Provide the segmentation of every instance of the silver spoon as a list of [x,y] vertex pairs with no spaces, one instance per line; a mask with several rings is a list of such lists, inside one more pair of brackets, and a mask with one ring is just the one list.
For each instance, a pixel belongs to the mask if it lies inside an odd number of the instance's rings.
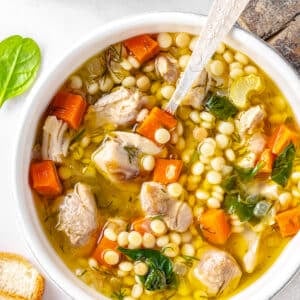
[[244,9],[249,1],[250,0],[215,0],[212,5],[205,25],[201,31],[201,35],[196,42],[194,49],[189,62],[177,85],[176,89],[167,105],[165,110],[174,115],[182,100],[189,90],[196,79],[202,71],[209,60],[217,49],[218,46],[229,32]]

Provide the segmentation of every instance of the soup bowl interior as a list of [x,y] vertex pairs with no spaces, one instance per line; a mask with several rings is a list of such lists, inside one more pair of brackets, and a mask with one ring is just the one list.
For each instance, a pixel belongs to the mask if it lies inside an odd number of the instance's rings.
[[[33,254],[49,278],[74,299],[107,299],[80,281],[66,266],[54,250],[47,238],[40,223],[35,206],[33,196],[28,181],[28,173],[32,147],[34,142],[39,121],[51,99],[67,77],[89,58],[114,43],[142,33],[171,32],[177,32],[184,31],[193,34],[198,34],[205,21],[205,17],[193,14],[179,13],[150,13],[120,20],[100,27],[94,32],[74,46],[72,50],[63,57],[60,62],[42,76],[28,97],[21,125],[18,131],[18,137],[13,160],[13,194],[18,203],[18,213],[27,243]],[[230,46],[245,53],[272,78],[288,100],[298,121],[300,120],[299,94],[297,88],[299,84],[299,79],[297,75],[291,68],[275,51],[252,35],[236,28],[226,37],[225,42]],[[298,251],[300,244],[300,235],[298,234],[291,241],[280,256],[269,270],[249,287],[234,296],[233,299],[267,299],[276,293],[291,277],[297,270],[300,264],[300,258]]]

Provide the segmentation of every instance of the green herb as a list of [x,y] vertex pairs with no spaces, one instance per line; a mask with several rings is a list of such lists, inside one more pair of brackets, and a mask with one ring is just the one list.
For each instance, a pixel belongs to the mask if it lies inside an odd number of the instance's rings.
[[231,192],[236,189],[238,188],[238,177],[237,175],[233,175],[229,177],[224,180],[222,184],[223,189],[227,192]]
[[92,267],[91,269],[102,276],[111,277],[115,275],[111,272],[107,270],[100,267],[99,268],[97,267]]
[[139,152],[138,148],[137,148],[133,146],[124,146],[124,150],[128,153],[128,157],[130,164],[134,161],[137,156],[138,152]]
[[260,195],[245,195],[245,196],[240,198],[240,202],[246,205],[250,205],[251,206],[256,205],[259,201],[263,200],[263,197]]
[[238,193],[234,193],[236,194],[226,194],[225,196],[224,203],[224,207],[226,211],[230,214],[235,214],[239,217],[240,221],[248,221],[252,219],[254,215],[253,211],[256,204],[256,203],[252,204],[248,204],[244,203],[242,198],[240,194]]
[[108,58],[116,62],[121,62],[122,58],[123,44],[121,43],[117,43],[117,44],[110,46],[107,50],[106,55],[110,57]]
[[70,142],[70,146],[71,145],[80,140],[83,136],[86,130],[84,128],[82,129],[75,134],[72,138]]
[[113,298],[111,299],[122,300],[127,296],[126,290],[121,288],[120,290],[113,293],[111,297]]
[[235,170],[239,176],[242,181],[249,181],[255,177],[258,173],[259,171],[263,166],[263,162],[261,162],[257,164],[256,165],[254,168],[244,168],[237,166],[236,165]]
[[82,269],[82,272],[76,277],[81,277],[88,272],[87,271],[85,268],[83,271]]
[[241,137],[238,132],[233,132],[231,136],[232,140],[237,143],[240,143],[241,141]]
[[45,223],[49,221],[55,220],[56,219],[58,214],[58,210],[57,210],[53,212],[50,212],[52,213],[46,215],[44,219],[44,221]]
[[195,150],[194,150],[192,155],[188,163],[187,164],[187,169],[191,169],[190,168],[196,161],[198,161],[199,155],[199,153],[197,149]]
[[196,257],[187,255],[181,255],[181,257],[185,260],[184,263],[186,266],[191,267],[192,267],[192,266],[194,262],[194,261],[198,261],[200,260]]
[[117,80],[118,81],[122,81],[125,77],[129,75],[129,72],[124,69],[120,64],[120,63],[122,59],[122,51],[123,47],[121,42],[117,44],[113,45],[108,48],[105,53],[107,69],[112,78]]
[[238,110],[230,101],[227,97],[223,96],[219,96],[215,94],[213,94],[208,100],[205,105],[208,110],[216,117],[222,120],[226,120],[230,117],[232,117],[237,114]]
[[287,183],[292,171],[293,163],[293,162],[295,158],[296,151],[295,147],[293,143],[291,143],[284,149],[282,153],[279,154],[274,163],[272,172],[271,176],[272,180],[281,185],[281,186],[285,186]]
[[140,276],[142,282],[143,282],[145,289],[153,291],[156,290],[161,290],[171,286],[175,283],[176,279],[175,274],[173,271],[172,263],[170,259],[157,250],[147,249],[126,249],[119,246],[119,251],[135,261],[144,261],[148,265],[149,269],[148,273],[144,276]]
[[40,66],[41,58],[40,49],[34,40],[16,35],[7,38],[0,43],[0,108],[5,101],[23,93],[29,88],[35,79],[38,70]]

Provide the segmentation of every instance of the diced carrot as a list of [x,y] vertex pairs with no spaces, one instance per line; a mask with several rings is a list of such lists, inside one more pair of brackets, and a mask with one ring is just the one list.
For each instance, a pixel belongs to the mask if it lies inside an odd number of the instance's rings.
[[155,141],[155,138],[154,138],[156,130],[163,127],[169,130],[170,130],[176,127],[177,123],[177,122],[176,118],[167,112],[157,107],[154,107],[149,114],[137,129],[137,132],[142,135],[154,141]]
[[155,165],[153,176],[153,180],[160,183],[165,184],[176,182],[179,178],[183,166],[183,162],[181,160],[169,159],[157,159]]
[[210,242],[217,245],[221,245],[225,244],[230,235],[231,231],[230,225],[227,214],[221,209],[209,209],[203,213],[199,220],[202,233],[205,238]]
[[62,193],[62,186],[57,173],[56,167],[53,161],[46,160],[44,161],[31,163],[30,170],[30,176],[32,188],[40,194],[44,196],[56,196]]
[[292,140],[294,143],[298,143],[297,142],[298,137],[296,133],[283,124],[280,124],[275,130],[269,141],[269,147],[272,151],[272,153],[277,155],[281,153],[288,145]]
[[119,261],[121,257],[121,256],[120,252],[116,249],[118,248],[118,244],[116,241],[112,241],[103,236],[103,234],[97,246],[92,255],[92,257],[96,259],[99,263],[103,265],[110,266],[104,259],[105,252],[111,250],[116,252],[119,256]]
[[50,114],[55,116],[60,119],[66,122],[70,127],[74,129],[78,129],[82,121],[87,106],[87,102],[79,95],[61,91],[57,93],[52,102],[50,106]]
[[144,63],[146,61],[150,59],[159,52],[159,47],[157,42],[148,35],[146,35],[148,34],[142,35],[131,38],[125,41],[124,43],[126,47],[135,57],[140,63]]
[[265,173],[263,174],[271,173],[272,171],[275,156],[272,152],[271,149],[267,148],[262,153],[260,157],[259,163],[262,163],[262,167],[260,168],[259,173]]
[[136,231],[142,234],[149,233],[153,232],[152,231],[150,226],[151,222],[152,221],[148,218],[142,217],[144,218],[139,218],[132,222],[132,228]]
[[298,207],[291,209],[288,210],[281,213],[277,214],[275,218],[279,227],[281,235],[284,237],[292,236],[296,234],[299,231],[300,227],[300,208],[298,205]]

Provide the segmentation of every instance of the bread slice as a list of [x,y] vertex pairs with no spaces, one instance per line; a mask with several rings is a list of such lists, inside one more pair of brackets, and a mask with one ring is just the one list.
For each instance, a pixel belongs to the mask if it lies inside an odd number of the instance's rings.
[[21,256],[15,254],[7,253],[0,252],[0,300],[37,300],[41,299],[44,291],[44,279],[39,273],[31,264],[31,263]]

